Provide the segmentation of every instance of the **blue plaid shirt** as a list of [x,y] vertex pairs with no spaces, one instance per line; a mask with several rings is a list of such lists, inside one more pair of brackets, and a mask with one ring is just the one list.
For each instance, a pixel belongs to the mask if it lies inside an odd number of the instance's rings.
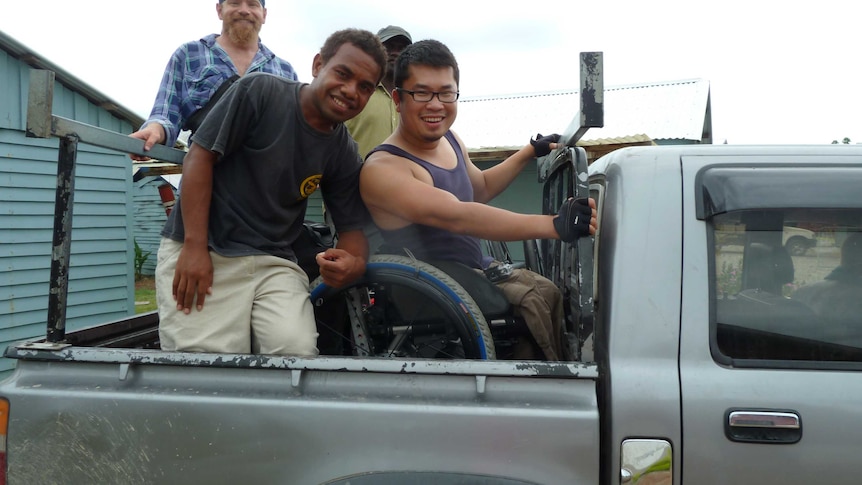
[[[204,107],[221,84],[235,74],[239,74],[227,54],[216,42],[217,34],[210,34],[202,39],[184,44],[175,51],[167,65],[151,114],[141,128],[155,122],[159,123],[165,128],[166,136],[165,146],[173,146],[186,120],[199,109]],[[247,72],[264,72],[295,80],[299,79],[292,66],[286,61],[279,58],[260,42],[259,49]]]

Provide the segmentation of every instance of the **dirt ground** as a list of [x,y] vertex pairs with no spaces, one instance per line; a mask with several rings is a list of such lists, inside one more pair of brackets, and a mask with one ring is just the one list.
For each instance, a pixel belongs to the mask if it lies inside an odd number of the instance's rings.
[[139,290],[155,290],[155,282],[153,276],[143,276],[135,282],[135,287],[136,291]]

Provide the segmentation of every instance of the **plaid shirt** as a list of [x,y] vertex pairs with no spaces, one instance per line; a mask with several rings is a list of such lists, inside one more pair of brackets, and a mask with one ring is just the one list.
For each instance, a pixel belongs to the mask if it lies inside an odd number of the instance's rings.
[[[214,93],[223,82],[237,73],[236,69],[226,53],[216,42],[217,34],[210,34],[202,39],[184,44],[175,51],[166,67],[152,111],[148,119],[141,128],[158,121],[165,129],[166,135],[165,145],[173,146],[186,120],[199,109],[205,106]],[[288,62],[279,58],[260,42],[259,49],[247,72],[265,72],[298,81],[296,73]]]

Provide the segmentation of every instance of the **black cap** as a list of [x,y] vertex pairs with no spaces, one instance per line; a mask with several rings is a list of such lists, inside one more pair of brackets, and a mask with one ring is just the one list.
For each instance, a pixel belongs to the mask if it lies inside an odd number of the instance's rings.
[[410,44],[412,43],[412,39],[409,33],[401,27],[395,26],[390,25],[379,30],[377,34],[381,42],[385,42],[395,37],[401,36],[406,38]]

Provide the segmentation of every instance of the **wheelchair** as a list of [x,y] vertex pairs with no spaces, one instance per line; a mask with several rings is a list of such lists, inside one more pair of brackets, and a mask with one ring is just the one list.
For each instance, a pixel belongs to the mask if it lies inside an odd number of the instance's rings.
[[[451,276],[437,266],[405,256],[386,254],[370,256],[364,277],[347,287],[335,289],[322,284],[320,277],[312,286],[311,297],[323,341],[325,330],[329,330],[342,341],[336,342],[335,353],[368,357],[443,358],[496,359],[496,351],[491,331],[484,314],[472,296]],[[323,345],[320,353],[329,353]]]
[[[320,335],[319,346],[322,355],[348,355],[364,357],[492,360],[508,357],[514,342],[528,332],[523,320],[516,315],[500,289],[479,272],[461,264],[449,261],[420,261],[408,254],[375,254],[368,259],[365,276],[346,287],[336,289],[326,286],[319,277],[311,284],[311,298]],[[592,331],[592,238],[582,238],[576,245],[546,240],[524,242],[525,267],[548,278],[562,290],[564,299],[564,338],[572,358],[577,360],[586,338]],[[569,197],[590,196],[586,173],[586,155],[582,148],[569,147],[550,154],[544,162],[546,174],[543,186],[543,213],[551,214]],[[486,252],[499,261],[510,262],[506,244],[501,242],[486,242]]]

